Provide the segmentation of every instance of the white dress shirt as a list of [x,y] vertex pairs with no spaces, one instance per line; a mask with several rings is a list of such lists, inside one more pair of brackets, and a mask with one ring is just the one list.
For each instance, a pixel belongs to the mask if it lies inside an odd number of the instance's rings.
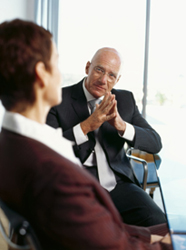
[[51,127],[46,124],[41,124],[35,121],[29,119],[17,113],[16,113],[5,111],[4,118],[3,116],[2,128],[4,128],[10,131],[30,138],[38,141],[42,143],[58,153],[64,157],[79,165],[80,166],[82,166],[79,159],[75,156],[72,147],[72,143],[68,140],[63,137],[62,136],[62,130],[61,128],[55,129]]

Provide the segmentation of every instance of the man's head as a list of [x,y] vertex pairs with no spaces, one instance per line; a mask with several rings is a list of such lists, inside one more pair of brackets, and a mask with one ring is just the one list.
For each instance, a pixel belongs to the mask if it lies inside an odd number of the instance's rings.
[[119,80],[121,75],[120,76],[121,62],[121,58],[118,52],[114,49],[105,47],[98,50],[93,57],[91,61],[92,62],[87,62],[85,70],[87,75],[85,85],[88,91],[96,98],[98,98],[104,95],[105,95],[105,93],[110,91]]
[[18,102],[22,101],[30,104],[34,103],[35,99],[33,88],[34,83],[36,79],[35,67],[38,62],[43,62],[47,71],[51,70],[50,64],[50,60],[52,51],[52,36],[50,32],[32,22],[16,19],[9,22],[3,22],[0,26],[0,98],[2,101],[2,103],[7,110],[11,110]]

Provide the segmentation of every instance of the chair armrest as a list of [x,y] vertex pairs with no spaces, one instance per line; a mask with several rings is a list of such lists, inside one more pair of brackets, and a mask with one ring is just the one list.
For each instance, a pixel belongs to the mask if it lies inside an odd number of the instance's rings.
[[144,170],[143,182],[142,186],[143,190],[146,190],[147,183],[148,167],[147,163],[144,159],[131,155],[131,151],[135,148],[132,148],[132,147],[128,149],[126,153],[126,156],[130,159],[135,160],[141,163],[142,163]]
[[9,222],[9,232],[6,232],[3,222],[0,217],[0,232],[8,245],[12,249],[26,250],[30,249],[35,250],[39,250],[41,249],[40,244],[35,233],[30,224],[24,217],[9,207],[4,201],[0,199],[0,208]]
[[23,246],[16,244],[10,240],[11,239],[7,236],[6,231],[0,219],[0,231],[4,239],[8,245],[9,246],[14,249],[24,250],[28,250],[31,249],[29,245]]

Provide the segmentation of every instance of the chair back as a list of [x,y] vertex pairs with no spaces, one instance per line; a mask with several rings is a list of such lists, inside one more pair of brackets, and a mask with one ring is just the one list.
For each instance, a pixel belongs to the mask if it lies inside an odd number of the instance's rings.
[[5,202],[0,199],[0,207],[7,219],[9,224],[9,230],[8,234],[6,229],[5,231],[5,225],[3,225],[3,221],[0,217],[0,231],[9,248],[7,249],[11,250],[13,249],[24,250],[29,250],[27,249],[34,250],[41,250],[41,248],[38,240],[33,229],[28,221],[22,216],[9,207]]

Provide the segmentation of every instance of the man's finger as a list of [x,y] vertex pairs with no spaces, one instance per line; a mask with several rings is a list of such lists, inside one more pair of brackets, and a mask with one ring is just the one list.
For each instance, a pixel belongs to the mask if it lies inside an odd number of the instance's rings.
[[114,112],[106,116],[106,120],[108,121],[116,117],[117,114]]

